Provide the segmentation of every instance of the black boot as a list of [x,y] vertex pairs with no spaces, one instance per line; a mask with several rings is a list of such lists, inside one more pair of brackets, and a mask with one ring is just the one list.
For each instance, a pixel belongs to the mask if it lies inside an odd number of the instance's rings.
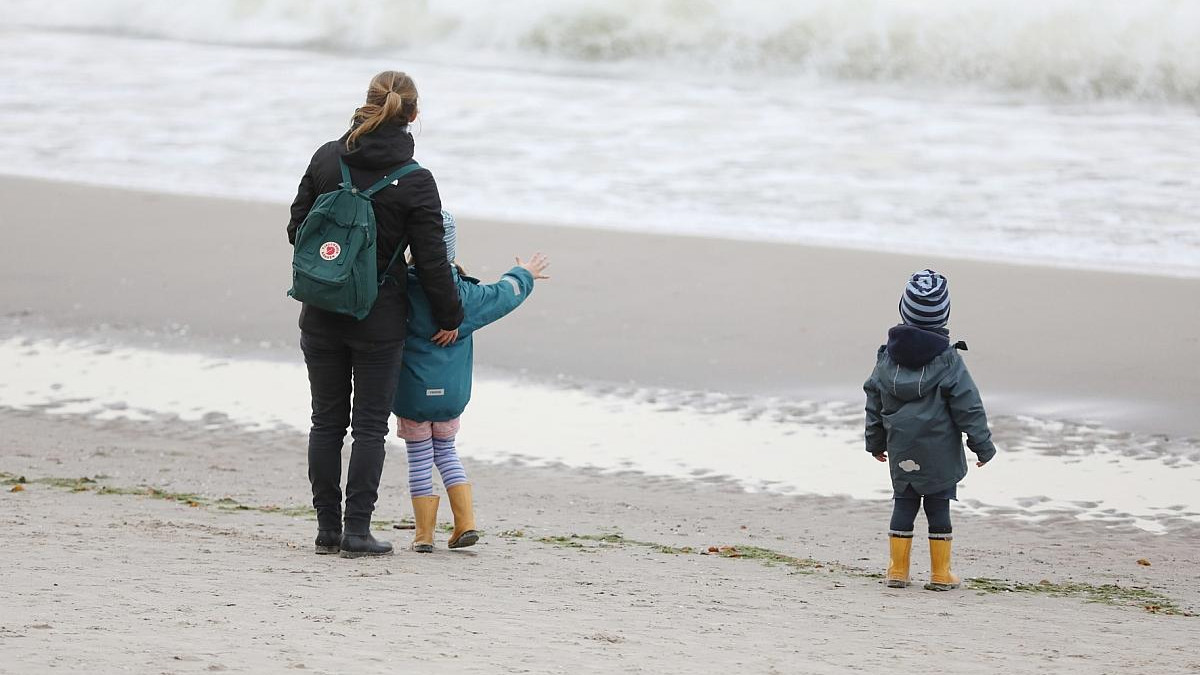
[[340,556],[344,558],[355,558],[369,556],[376,556],[391,555],[394,547],[388,542],[376,540],[370,533],[360,535],[343,533],[340,544]]
[[315,553],[321,555],[339,553],[342,534],[340,530],[325,530],[323,529],[319,531],[315,541]]

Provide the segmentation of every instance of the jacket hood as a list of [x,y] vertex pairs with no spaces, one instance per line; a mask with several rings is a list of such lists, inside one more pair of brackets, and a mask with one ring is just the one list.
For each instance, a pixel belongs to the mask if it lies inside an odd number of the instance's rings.
[[920,368],[928,364],[950,347],[949,336],[940,330],[935,331],[902,324],[890,329],[888,333],[887,354],[898,364],[907,368]]
[[359,137],[353,151],[347,151],[345,145],[349,130],[339,141],[338,148],[339,154],[348,166],[365,169],[390,169],[408,162],[413,158],[415,143],[406,125],[395,122],[381,124],[372,132]]
[[924,365],[912,368],[901,365],[889,355],[886,346],[880,348],[878,361],[874,375],[882,388],[896,398],[906,402],[914,401],[934,394],[941,383],[953,370],[960,357],[955,349],[947,349]]

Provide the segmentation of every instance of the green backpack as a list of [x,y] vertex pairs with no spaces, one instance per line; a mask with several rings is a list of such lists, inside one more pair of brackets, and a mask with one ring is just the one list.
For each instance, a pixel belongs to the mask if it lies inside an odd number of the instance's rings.
[[402,166],[366,190],[360,190],[353,185],[347,165],[338,158],[343,181],[336,190],[320,195],[296,232],[293,259],[293,284],[288,295],[302,302],[328,311],[352,316],[360,321],[367,316],[374,304],[385,276],[398,259],[402,247],[398,247],[383,274],[377,273],[377,229],[372,196],[384,187],[421,168],[415,161]]

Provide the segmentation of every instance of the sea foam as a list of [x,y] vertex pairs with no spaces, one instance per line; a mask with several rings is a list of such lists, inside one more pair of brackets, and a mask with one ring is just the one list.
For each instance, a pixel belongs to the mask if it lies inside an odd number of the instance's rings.
[[537,58],[548,56],[592,62],[626,61],[667,63],[715,73],[747,71],[809,76],[835,80],[909,82],[1036,91],[1057,98],[1198,102],[1200,93],[1200,3],[1172,0],[1038,0],[926,2],[915,0],[750,0],[733,3],[708,0],[460,0],[455,2],[346,0],[178,0],[150,3],[134,0],[10,0],[4,10],[12,24],[224,44],[368,51],[414,49],[446,55],[481,51]]

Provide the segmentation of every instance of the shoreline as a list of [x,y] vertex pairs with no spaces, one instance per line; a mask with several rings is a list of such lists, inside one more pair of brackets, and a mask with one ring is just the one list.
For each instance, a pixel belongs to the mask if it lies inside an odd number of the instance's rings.
[[[721,232],[684,231],[666,232],[651,232],[598,223],[559,222],[498,218],[455,212],[456,217],[467,222],[482,223],[496,227],[565,228],[579,230],[662,237],[676,237],[721,242],[791,246],[838,252],[880,253],[920,258],[924,254],[916,248],[885,251],[851,240],[825,240],[817,238],[788,238],[783,236],[755,235],[735,236]],[[1200,280],[1200,264],[1192,268],[1165,270],[1133,264],[1101,266],[1098,262],[1078,261],[1066,258],[1026,258],[1015,256],[990,257],[964,249],[938,253],[937,257],[965,262],[992,263],[1017,267],[1169,279]],[[61,184],[94,189],[123,191],[195,199],[209,199],[257,206],[272,205],[285,210],[291,202],[285,200],[256,199],[248,196],[215,194],[204,190],[190,191],[167,188],[158,189],[135,185],[73,179],[62,176],[60,172],[28,173],[8,173],[0,168],[0,183],[7,181],[31,181],[40,183]]]
[[[1186,311],[1200,295],[1200,279],[1080,271],[806,246],[466,220],[462,225],[461,261],[485,280],[506,270],[512,255],[542,250],[552,255],[552,280],[542,283],[520,316],[490,328],[476,348],[480,366],[541,377],[746,395],[855,402],[887,328],[894,324],[897,292],[910,271],[930,265],[949,276],[954,307],[950,329],[972,346],[966,357],[991,413],[1060,420],[1099,421],[1118,430],[1200,437],[1192,411],[1200,405],[1200,373],[1181,367],[1200,352],[1200,313]],[[12,256],[0,274],[0,311],[9,334],[31,331],[66,336],[93,333],[119,340],[160,340],[200,351],[244,352],[264,343],[279,357],[293,359],[298,305],[286,297],[289,251],[285,240],[286,209],[274,204],[172,195],[0,176],[0,197],[14,205],[14,221],[29,224],[10,234],[14,250],[54,250],[53,266],[36,256]]]
[[[861,412],[852,405],[815,402],[759,401],[743,397],[627,387],[599,388],[478,374],[466,423],[458,436],[460,452],[478,461],[501,462],[516,458],[526,465],[606,472],[627,472],[689,481],[722,482],[750,491],[786,495],[842,496],[872,501],[889,496],[885,470],[862,453]],[[289,430],[300,435],[309,432],[308,390],[304,365],[263,359],[228,358],[52,340],[0,339],[0,368],[9,374],[0,384],[0,407],[111,420],[178,420],[232,425],[245,430]],[[1200,532],[1200,442],[1169,440],[1085,426],[994,416],[991,422],[1003,459],[965,478],[962,512],[1044,522],[1071,518],[1162,533]],[[388,448],[403,454],[403,447],[393,438]]]

